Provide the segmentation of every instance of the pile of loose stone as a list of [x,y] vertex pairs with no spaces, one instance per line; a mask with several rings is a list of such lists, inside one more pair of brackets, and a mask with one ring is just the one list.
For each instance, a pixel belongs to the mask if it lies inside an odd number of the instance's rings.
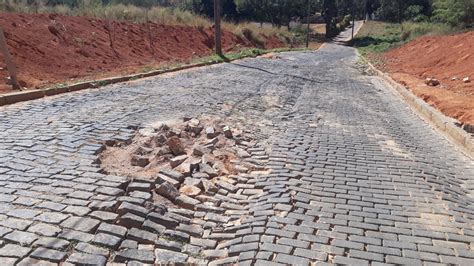
[[117,262],[166,263],[207,263],[211,261],[226,263],[235,261],[236,256],[229,261],[227,248],[235,236],[233,232],[240,228],[240,224],[248,211],[248,200],[252,195],[256,196],[262,192],[245,185],[250,178],[248,172],[262,169],[257,162],[253,162],[246,150],[253,145],[249,139],[245,139],[238,130],[232,130],[227,126],[219,124],[206,125],[197,119],[188,119],[171,127],[165,124],[141,129],[133,141],[123,145],[135,145],[133,154],[130,159],[133,166],[142,168],[148,173],[158,170],[155,174],[147,177],[133,176],[125,188],[126,194],[118,199],[121,203],[115,211],[119,216],[111,220],[110,228],[104,228],[103,240],[95,243],[117,251],[113,260]]

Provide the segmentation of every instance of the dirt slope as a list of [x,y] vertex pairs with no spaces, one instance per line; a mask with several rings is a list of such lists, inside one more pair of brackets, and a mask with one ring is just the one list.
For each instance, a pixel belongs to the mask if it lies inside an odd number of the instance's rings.
[[[447,115],[457,119],[462,122],[474,125],[474,82],[471,81],[474,79],[474,31],[448,36],[425,36],[414,40],[396,49],[389,51],[385,55],[388,70],[390,71],[395,79],[409,86],[412,91],[427,102]],[[436,87],[431,87],[424,84],[424,79],[428,77],[433,77],[441,81],[441,85]],[[461,80],[466,77],[470,77],[471,83],[465,83]],[[453,81],[454,76],[459,79]]]
[[[166,62],[185,62],[195,57],[212,54],[213,42],[212,28],[199,29],[195,27],[149,24],[150,32],[145,24],[139,24],[124,22],[111,22],[109,28],[107,21],[82,17],[73,17],[49,14],[18,14],[0,13],[0,25],[5,31],[8,45],[20,72],[20,79],[29,87],[41,87],[48,84],[59,83],[76,79],[96,77],[133,72],[151,66],[157,66]],[[231,32],[223,31],[223,38],[225,51],[236,50],[242,47],[251,47],[256,45],[249,41],[238,37]],[[0,54],[0,92],[10,89],[5,83],[6,72],[3,59]],[[284,46],[277,37],[265,38],[265,48],[274,48]],[[110,36],[115,46],[111,47]]]

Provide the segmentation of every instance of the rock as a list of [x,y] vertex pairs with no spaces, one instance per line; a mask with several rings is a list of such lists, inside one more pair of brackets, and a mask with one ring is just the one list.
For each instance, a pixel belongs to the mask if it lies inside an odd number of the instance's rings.
[[189,160],[190,168],[190,172],[192,173],[199,172],[200,170],[200,165],[202,160],[197,158],[192,158]]
[[218,144],[219,140],[216,136],[215,138],[213,138],[206,143],[205,147],[210,147],[212,148]]
[[179,196],[179,192],[171,183],[167,182],[164,182],[156,188],[156,193],[172,201],[176,201],[174,200]]
[[458,77],[455,77],[451,78],[451,81],[455,81],[458,80]]
[[206,127],[205,132],[206,132],[206,136],[208,139],[212,139],[216,137],[217,136],[214,127],[210,126],[208,127]]
[[153,149],[146,147],[141,146],[136,149],[135,154],[140,155],[147,155],[153,152]]
[[137,182],[133,182],[128,185],[127,190],[128,192],[139,191],[146,192],[151,190],[152,188],[150,183]]
[[143,136],[148,137],[154,136],[155,134],[155,129],[151,127],[147,127],[139,129],[138,133]]
[[425,83],[426,84],[429,86],[438,86],[440,84],[439,80],[438,80],[434,78],[426,78]]
[[185,185],[200,187],[201,181],[200,179],[191,177],[187,177],[184,182]]
[[241,158],[249,158],[251,156],[248,152],[243,149],[239,148],[237,148],[237,156]]
[[210,181],[206,179],[201,179],[201,183],[205,192],[209,194],[213,194],[217,193],[218,190],[216,186]]
[[175,156],[181,155],[185,153],[184,147],[181,141],[178,137],[174,136],[167,140],[167,144],[171,151]]
[[213,168],[217,171],[219,175],[229,175],[229,171],[227,169],[225,165],[222,161],[218,161],[214,163]]
[[228,126],[224,126],[226,127],[223,127],[223,132],[225,137],[228,138],[233,138],[233,135],[231,130]]
[[202,132],[203,128],[204,127],[200,126],[200,121],[197,119],[194,118],[190,120],[188,124],[189,131],[190,131],[198,135]]
[[191,176],[191,168],[189,163],[187,162],[185,162],[179,165],[179,166],[174,169],[179,172],[184,176]]
[[213,168],[207,164],[204,163],[200,165],[201,172],[206,174],[211,178],[217,177],[218,175],[217,171]]
[[177,136],[177,137],[181,137],[181,130],[177,128],[174,128],[170,130],[167,134],[168,137]]
[[180,184],[180,182],[172,178],[162,174],[158,174],[156,179],[158,184],[161,184],[167,182],[174,186],[174,187],[178,188]]
[[210,176],[207,174],[205,173],[201,173],[201,172],[199,173],[193,173],[192,177],[198,179],[210,179]]
[[160,146],[164,144],[165,142],[166,144],[167,139],[165,135],[164,134],[160,134],[156,136],[153,138],[153,142],[154,141],[156,145]]
[[167,154],[171,154],[171,150],[170,150],[169,146],[164,146],[160,148],[159,149],[157,155],[158,156],[162,156]]
[[201,202],[197,200],[185,195],[179,195],[181,196],[177,197],[175,203],[179,206],[186,209],[193,210],[195,209],[195,205],[199,204]]
[[150,162],[149,158],[141,155],[134,155],[133,157],[132,155],[131,164],[133,166],[146,167]]
[[193,148],[193,155],[195,156],[199,156],[199,157],[204,155],[205,154],[209,154],[211,151],[205,147],[201,146],[197,146]]
[[175,157],[171,159],[169,163],[170,163],[171,168],[175,168],[184,162],[188,158],[187,155],[182,155]]
[[175,180],[179,182],[183,182],[185,176],[179,172],[175,170],[167,168],[164,168],[160,170],[160,174],[162,174]]
[[185,185],[181,187],[179,191],[183,194],[189,196],[193,197],[199,195],[201,193],[201,189],[195,186],[189,185]]
[[465,77],[463,80],[464,83],[470,83],[470,78],[469,77]]

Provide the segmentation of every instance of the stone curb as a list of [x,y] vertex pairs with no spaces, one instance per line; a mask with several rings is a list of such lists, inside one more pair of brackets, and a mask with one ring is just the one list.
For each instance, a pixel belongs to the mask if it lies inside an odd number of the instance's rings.
[[[448,117],[416,96],[408,89],[394,80],[386,73],[379,70],[369,62],[364,59],[369,66],[374,71],[395,89],[398,93],[419,116],[446,135],[449,139],[460,147],[462,151],[470,157],[474,159],[474,140],[469,133],[456,125],[457,120]],[[359,54],[360,57],[364,58]]]
[[[82,90],[92,88],[96,88],[107,85],[143,78],[159,75],[161,74],[179,71],[197,67],[207,66],[221,63],[217,61],[192,64],[164,70],[156,70],[144,73],[134,74],[123,76],[101,79],[92,81],[82,82],[64,86],[50,88],[30,90],[17,92],[8,93],[0,96],[0,106],[8,105],[19,102],[32,100],[64,93]],[[231,62],[238,59],[230,60]]]

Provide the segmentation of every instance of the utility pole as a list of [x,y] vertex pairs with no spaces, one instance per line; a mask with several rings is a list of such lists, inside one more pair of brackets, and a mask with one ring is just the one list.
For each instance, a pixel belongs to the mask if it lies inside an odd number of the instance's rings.
[[0,28],[0,51],[3,55],[4,59],[5,60],[11,83],[12,87],[16,90],[20,90],[21,86],[19,84],[17,77],[17,71],[14,63],[10,54],[8,50],[5,36],[2,28]]
[[355,0],[353,0],[352,15],[352,36],[351,40],[355,39],[354,38],[355,24]]
[[215,26],[214,24],[215,30],[215,42],[216,54],[220,56],[224,55],[223,54],[222,52],[221,33],[221,15],[220,0],[214,0],[214,14]]
[[310,0],[307,0],[307,9],[308,7],[307,14],[307,29],[306,44],[306,48],[309,48],[310,31],[310,23],[311,9],[311,5]]

